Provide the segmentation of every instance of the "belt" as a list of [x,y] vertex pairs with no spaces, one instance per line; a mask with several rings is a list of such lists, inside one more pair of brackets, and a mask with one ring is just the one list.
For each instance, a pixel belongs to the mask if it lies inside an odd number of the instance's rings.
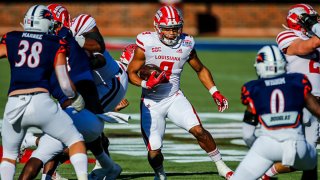
[[22,95],[31,95],[31,96],[43,93],[47,93],[45,92],[40,91],[38,92],[27,93],[21,94],[12,95],[9,97],[18,97]]

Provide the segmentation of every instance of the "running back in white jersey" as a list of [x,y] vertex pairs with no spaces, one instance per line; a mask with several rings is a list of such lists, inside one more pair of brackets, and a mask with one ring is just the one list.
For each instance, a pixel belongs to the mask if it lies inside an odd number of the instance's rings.
[[174,46],[167,46],[162,43],[159,39],[157,32],[147,32],[140,33],[137,37],[136,44],[144,50],[146,60],[144,64],[154,64],[161,68],[162,70],[166,72],[166,75],[169,81],[168,83],[162,83],[150,90],[143,88],[143,95],[148,98],[155,99],[162,99],[175,94],[180,88],[180,78],[183,67],[189,58],[190,53],[193,48],[195,43],[193,37],[185,34],[182,34],[178,44]]
[[[309,54],[304,56],[290,55],[285,55],[288,62],[287,65],[287,72],[289,73],[296,72],[301,73],[306,75],[311,83],[313,88],[311,93],[316,96],[320,96],[320,64],[319,62],[320,58],[319,51],[320,53],[320,48],[317,49],[317,50],[312,53]],[[303,34],[302,33],[302,32],[290,29],[280,32],[276,39],[277,42],[280,50],[281,49],[284,53],[286,50],[291,44],[294,40],[298,39],[302,39],[305,40],[310,38]]]

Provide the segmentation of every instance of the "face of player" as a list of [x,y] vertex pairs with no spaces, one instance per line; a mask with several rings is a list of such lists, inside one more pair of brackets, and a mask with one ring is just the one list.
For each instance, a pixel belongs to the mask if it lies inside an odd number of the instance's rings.
[[181,28],[175,27],[173,28],[162,28],[162,33],[164,37],[170,40],[173,40],[177,38],[181,33]]

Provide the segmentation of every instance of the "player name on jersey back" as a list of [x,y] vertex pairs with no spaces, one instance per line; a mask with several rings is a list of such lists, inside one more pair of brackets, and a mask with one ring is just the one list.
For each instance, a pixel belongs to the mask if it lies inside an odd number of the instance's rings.
[[43,36],[43,34],[36,34],[25,32],[23,34],[22,32],[22,37],[32,38],[41,40]]
[[272,86],[279,85],[287,83],[286,82],[284,77],[275,79],[267,80],[264,81],[266,86]]

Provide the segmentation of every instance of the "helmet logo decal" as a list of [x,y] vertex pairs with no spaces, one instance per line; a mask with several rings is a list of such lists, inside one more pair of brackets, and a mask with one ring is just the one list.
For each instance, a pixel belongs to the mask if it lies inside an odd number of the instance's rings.
[[264,53],[260,53],[258,54],[256,59],[257,63],[263,62],[265,58],[265,54]]

